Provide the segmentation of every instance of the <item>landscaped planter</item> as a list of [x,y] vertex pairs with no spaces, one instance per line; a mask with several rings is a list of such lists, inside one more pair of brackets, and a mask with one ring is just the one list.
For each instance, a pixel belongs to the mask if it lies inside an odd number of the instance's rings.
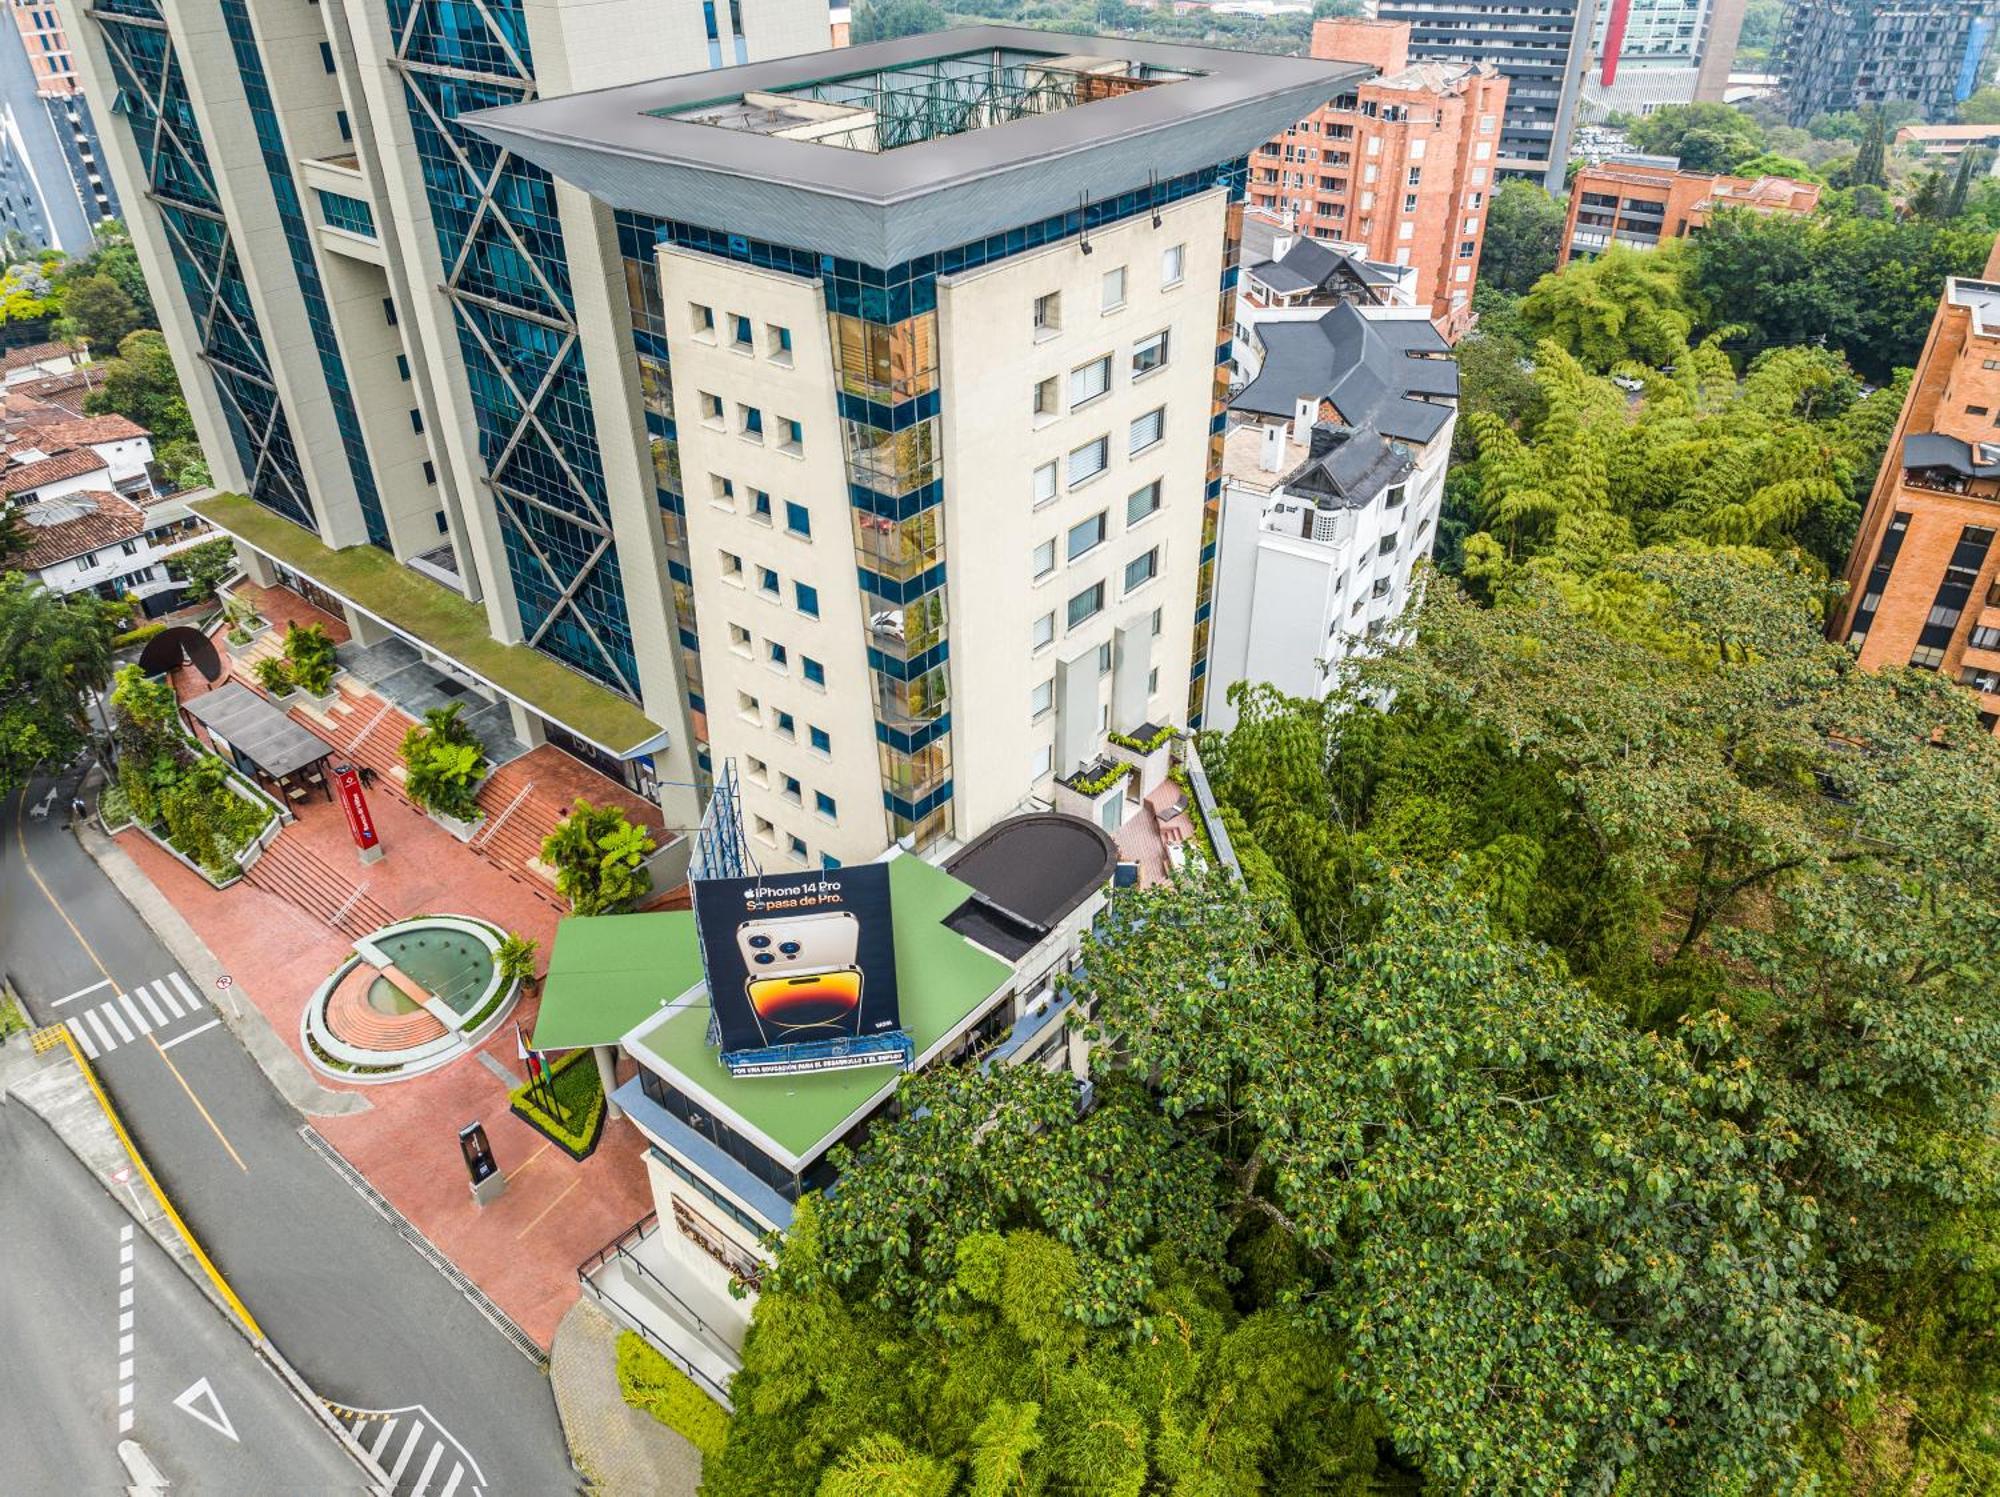
[[435,823],[442,827],[461,843],[469,843],[486,821],[484,813],[471,820],[460,820],[433,809],[426,808],[426,815]]
[[1171,765],[1172,746],[1177,735],[1172,727],[1145,724],[1133,735],[1114,733],[1107,735],[1107,755],[1115,761],[1130,764],[1137,781],[1137,791],[1140,798],[1147,796],[1168,778]]
[[268,811],[269,817],[256,836],[232,856],[237,871],[219,879],[175,846],[161,833],[135,819],[129,823],[173,858],[217,889],[226,889],[239,881],[277,837],[284,823],[292,819],[289,810],[253,788],[247,786],[232,772],[225,781],[227,788],[241,798]]
[[1114,832],[1123,824],[1125,809],[1123,804],[1131,771],[1128,765],[1101,758],[1072,774],[1058,779],[1055,784],[1053,802],[1055,811],[1089,821],[1109,833]]
[[260,637],[269,631],[271,627],[268,621],[261,621],[248,631],[248,637],[239,642],[233,638],[227,628],[223,632],[223,643],[228,654],[233,658],[240,658],[247,654],[255,645]]
[[[586,1126],[577,1136],[585,1140],[579,1144],[574,1137],[567,1137],[549,1121],[545,1121],[528,1099],[531,1093],[524,1087],[516,1090],[510,1108],[513,1114],[577,1161],[588,1159],[600,1142],[608,1110],[600,1090],[593,1115],[585,1120]],[[588,1051],[578,1051],[555,1062],[549,1067],[550,1085],[556,1088],[572,1066],[594,1066],[596,1058]]]

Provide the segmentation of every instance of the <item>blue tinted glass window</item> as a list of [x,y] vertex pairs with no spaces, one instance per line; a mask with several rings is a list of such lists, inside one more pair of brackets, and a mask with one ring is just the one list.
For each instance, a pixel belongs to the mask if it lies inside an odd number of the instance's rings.
[[833,797],[822,791],[816,791],[815,796],[816,809],[819,813],[830,818],[837,818],[837,803]]
[[795,737],[796,731],[795,717],[790,712],[779,711],[776,716],[776,722],[777,730],[786,737]]
[[787,528],[792,534],[810,537],[811,531],[810,515],[804,505],[788,501],[786,506],[787,512]]
[[760,590],[776,596],[780,591],[780,584],[778,576],[774,571],[768,568],[760,567],[758,571],[758,578]]
[[820,752],[830,754],[831,750],[831,744],[830,735],[824,730],[815,726],[809,728],[809,739],[811,747]]
[[811,657],[802,657],[802,670],[805,678],[810,684],[825,686],[825,674],[823,665]]
[[810,617],[819,618],[819,603],[816,588],[803,583],[795,583],[795,594],[798,610]]

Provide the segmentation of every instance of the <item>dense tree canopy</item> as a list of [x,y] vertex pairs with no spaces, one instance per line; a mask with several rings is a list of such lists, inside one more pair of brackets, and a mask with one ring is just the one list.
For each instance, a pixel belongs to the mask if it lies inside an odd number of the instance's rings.
[[107,679],[111,665],[111,640],[124,610],[122,605],[104,603],[91,594],[65,596],[50,591],[16,573],[0,573],[0,795],[23,783],[38,762],[64,763],[89,742],[89,694]]
[[157,330],[143,329],[127,335],[118,346],[117,356],[105,362],[101,383],[86,399],[86,410],[95,413],[118,413],[147,428],[159,444],[194,439],[193,423],[165,339]]
[[1565,207],[1537,183],[1514,177],[1501,183],[1491,199],[1479,266],[1478,286],[1517,295],[1529,291],[1540,277],[1554,269],[1559,255]]
[[1605,372],[1629,361],[1662,366],[1679,357],[1700,319],[1700,304],[1688,293],[1688,247],[1674,240],[1656,250],[1642,251],[1615,243],[1596,258],[1573,260],[1561,273],[1544,276],[1518,305],[1519,322],[1530,340],[1554,340],[1593,371]]

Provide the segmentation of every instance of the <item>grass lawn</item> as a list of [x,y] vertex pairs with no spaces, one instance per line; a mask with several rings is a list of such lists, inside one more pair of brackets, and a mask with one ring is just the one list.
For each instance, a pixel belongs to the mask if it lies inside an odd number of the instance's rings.
[[617,1374],[625,1402],[650,1415],[683,1436],[708,1460],[720,1456],[727,1434],[728,1414],[648,1342],[633,1332],[625,1331],[618,1337]]
[[585,1149],[594,1142],[604,1110],[604,1096],[593,1054],[581,1049],[550,1063],[550,1086],[568,1121],[549,1112],[541,1105],[537,1088],[525,1083],[510,1094],[512,1109],[532,1118],[536,1124],[577,1152]]

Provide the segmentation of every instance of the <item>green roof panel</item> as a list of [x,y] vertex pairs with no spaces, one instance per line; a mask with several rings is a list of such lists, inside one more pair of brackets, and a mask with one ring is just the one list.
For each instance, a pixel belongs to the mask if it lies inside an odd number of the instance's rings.
[[685,910],[653,913],[564,918],[558,925],[533,1036],[536,1049],[563,1050],[619,1042],[624,1035],[703,980],[693,914]]

